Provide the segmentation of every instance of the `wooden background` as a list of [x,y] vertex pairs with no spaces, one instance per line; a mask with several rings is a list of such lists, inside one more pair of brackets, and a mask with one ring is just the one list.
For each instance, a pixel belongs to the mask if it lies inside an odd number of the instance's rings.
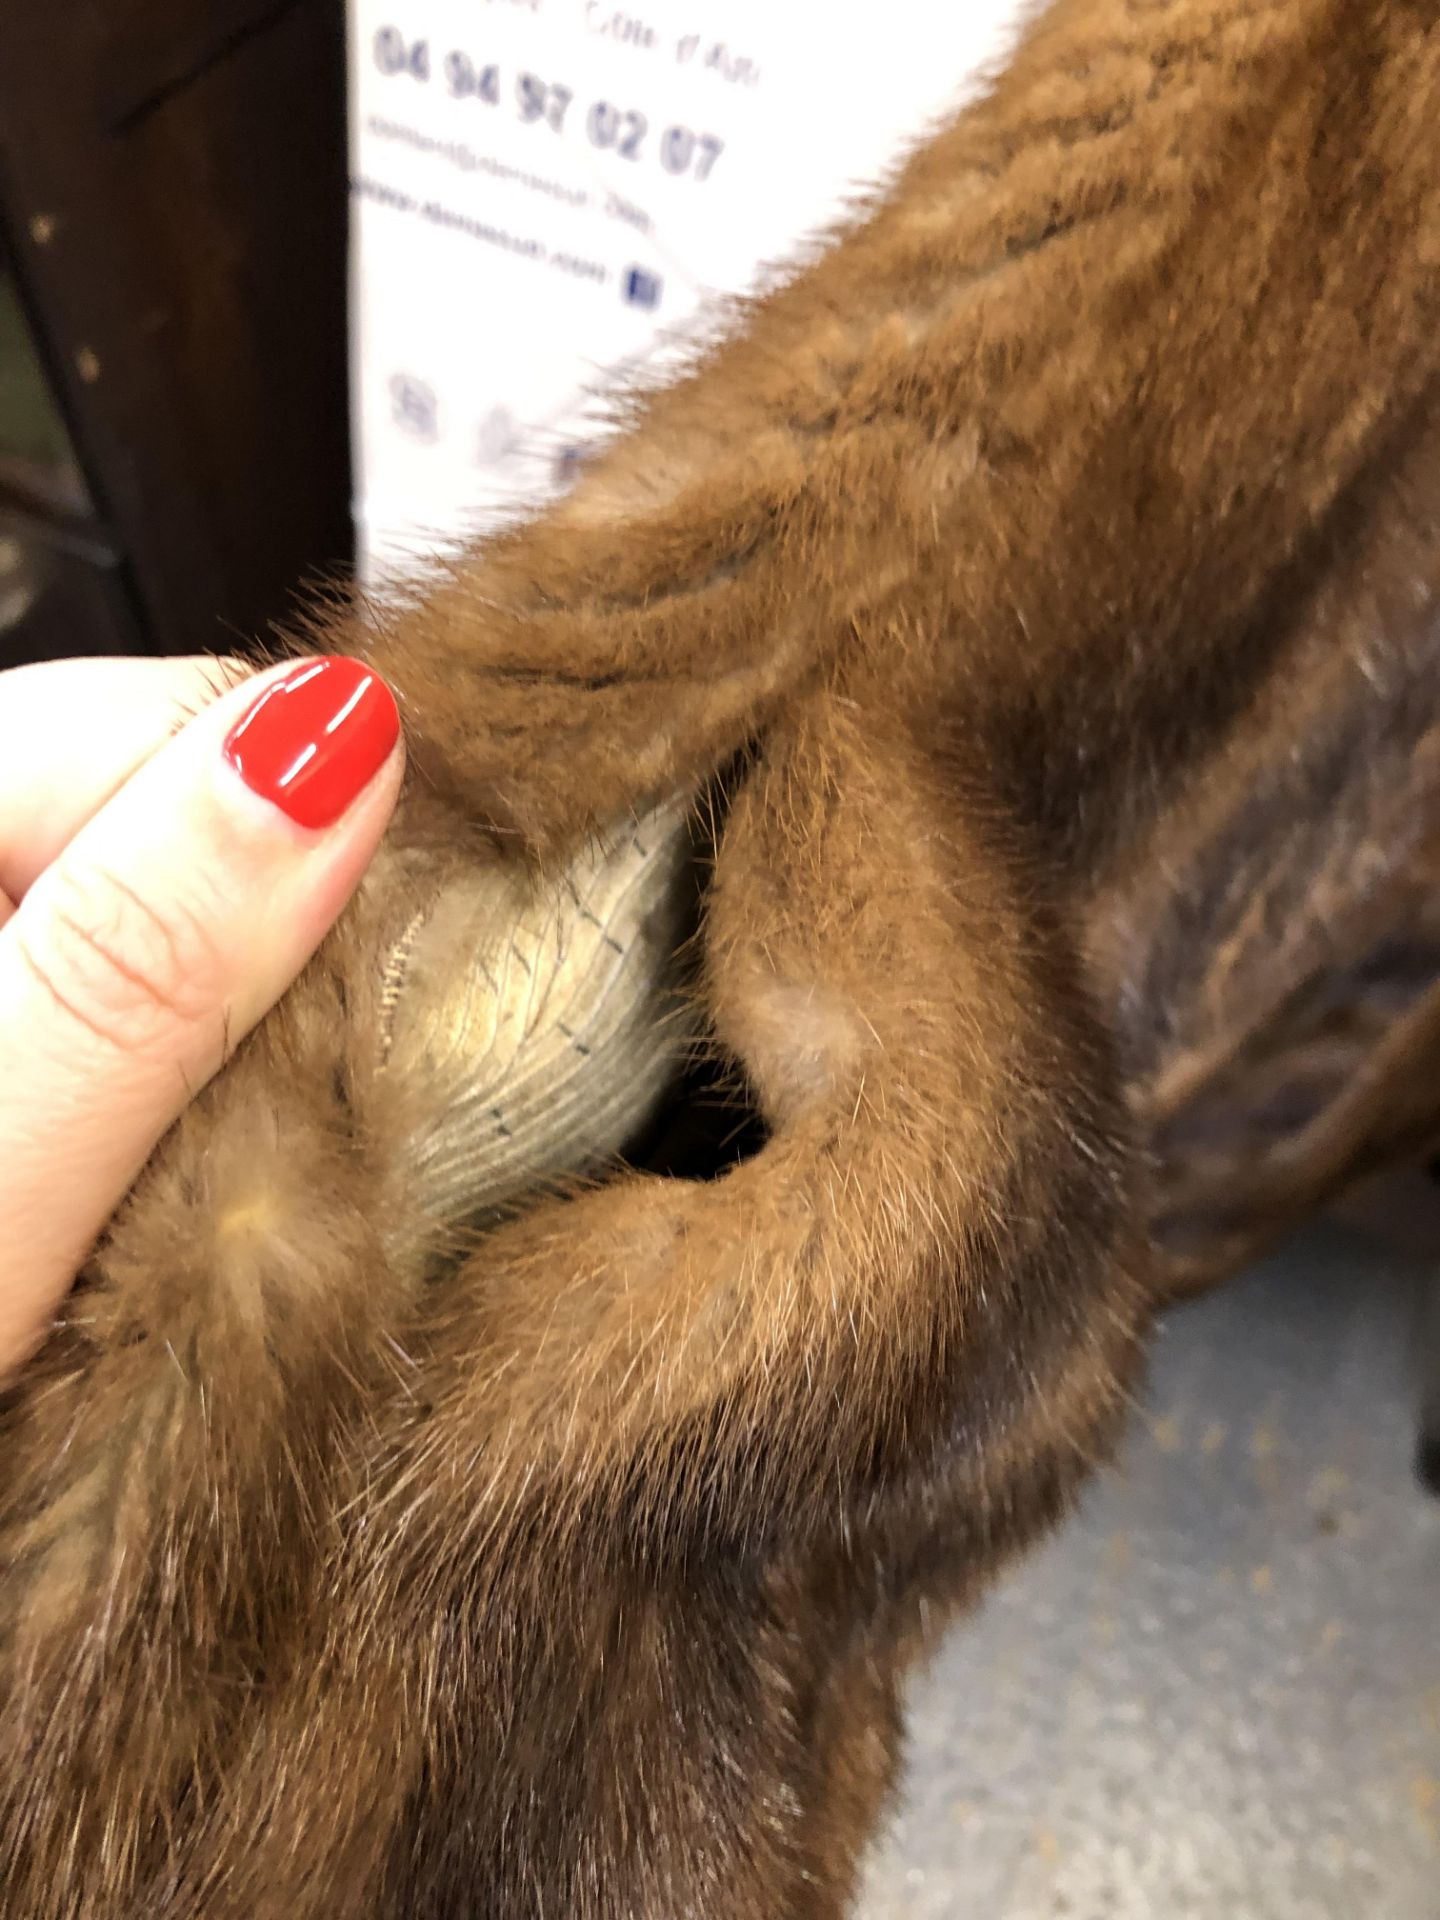
[[[282,617],[300,580],[347,565],[350,553],[346,336],[346,171],[344,0],[8,0],[0,26],[0,274],[7,275],[12,327],[0,335],[0,660],[133,647],[173,652],[234,645]],[[37,459],[14,316],[19,309],[73,447],[73,464]]]

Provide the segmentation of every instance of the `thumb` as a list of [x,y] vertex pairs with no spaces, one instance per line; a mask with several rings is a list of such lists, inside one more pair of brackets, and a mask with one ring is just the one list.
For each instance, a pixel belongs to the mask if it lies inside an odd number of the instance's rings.
[[394,808],[403,761],[395,702],[381,680],[353,659],[328,658],[272,670],[218,699],[140,767],[37,878],[0,932],[0,1375],[34,1345],[103,1226],[182,1107],[298,974],[357,885]]

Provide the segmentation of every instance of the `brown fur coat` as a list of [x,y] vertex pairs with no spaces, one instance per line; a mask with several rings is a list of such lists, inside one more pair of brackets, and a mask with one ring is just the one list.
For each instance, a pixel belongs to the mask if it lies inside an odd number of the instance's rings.
[[[1112,1439],[1153,1307],[1370,1165],[1431,1142],[1440,1024],[1429,971],[1394,959],[1431,952],[1440,488],[1440,10],[1432,0],[1058,0],[992,91],[917,155],[875,207],[635,416],[562,503],[455,563],[379,630],[343,612],[321,623],[326,649],[367,647],[403,698],[414,776],[388,855],[302,982],[163,1144],[0,1424],[0,1881],[13,1920],[812,1920],[838,1915],[894,1761],[897,1676],[932,1625],[1055,1518]],[[395,1119],[374,1076],[375,952],[423,892],[475,859],[530,860],[542,877],[587,832],[678,790],[716,821],[697,980],[715,1051],[741,1074],[769,1132],[762,1149],[714,1182],[635,1173],[523,1211],[422,1287],[380,1256]]]

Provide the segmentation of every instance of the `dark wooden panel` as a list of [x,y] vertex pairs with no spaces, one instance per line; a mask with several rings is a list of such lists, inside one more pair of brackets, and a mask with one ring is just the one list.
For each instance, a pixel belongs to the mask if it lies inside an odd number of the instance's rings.
[[211,536],[228,582],[226,617],[247,630],[274,614],[276,591],[316,566],[335,564],[349,554],[349,515],[346,266],[347,164],[336,77],[343,47],[329,20],[313,9],[294,9],[153,112],[122,143],[126,189],[155,288],[167,290],[165,323],[156,336],[188,409],[192,464],[211,510]]
[[156,643],[171,649],[227,643],[280,614],[301,574],[344,561],[349,552],[345,235],[344,18],[342,0],[177,5],[175,0],[71,0],[66,6],[8,8],[0,80],[0,206],[101,520],[125,555]]
[[240,48],[245,40],[267,30],[285,14],[300,9],[303,0],[189,0],[113,0],[100,19],[108,48],[97,76],[96,105],[100,121],[111,133],[122,133]]

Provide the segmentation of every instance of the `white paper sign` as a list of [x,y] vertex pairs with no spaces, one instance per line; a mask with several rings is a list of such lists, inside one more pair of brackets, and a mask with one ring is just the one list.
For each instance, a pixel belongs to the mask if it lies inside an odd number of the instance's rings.
[[1004,53],[1025,0],[832,0],[822,7],[789,0],[634,0],[634,11],[602,0],[351,0],[352,302],[358,532],[363,568],[372,578],[560,483],[593,418],[589,395],[682,337],[712,294],[738,292],[842,211],[848,193],[875,180]]

